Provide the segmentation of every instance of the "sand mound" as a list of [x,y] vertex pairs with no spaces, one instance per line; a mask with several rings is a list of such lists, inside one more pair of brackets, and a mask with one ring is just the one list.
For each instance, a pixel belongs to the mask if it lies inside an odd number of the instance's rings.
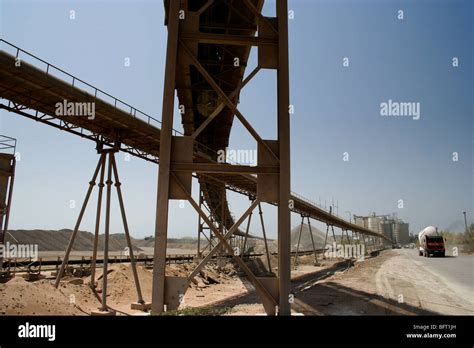
[[32,315],[36,314],[47,315],[83,315],[84,313],[70,301],[70,297],[60,289],[55,289],[50,280],[41,280],[34,282],[28,282],[22,277],[17,276],[4,284],[0,284],[0,310],[2,314],[13,315]]
[[[312,250],[312,243],[308,225],[304,224],[302,229],[300,245],[299,250]],[[315,226],[311,225],[311,228],[313,236],[316,249],[322,248],[324,247],[325,233],[316,228]],[[291,230],[291,243],[292,251],[296,251],[296,246],[295,246],[298,242],[299,233],[300,229],[300,224]],[[330,238],[330,239],[332,243],[332,236]]]
[[[80,277],[67,276],[62,279],[58,290],[54,286],[54,278],[45,273],[47,278],[32,282],[28,282],[20,275],[0,285],[0,314],[13,315],[87,315],[101,307],[100,299],[102,295],[102,269],[98,269],[96,293],[89,287],[90,277]],[[130,310],[130,304],[138,300],[131,264],[114,264],[109,267],[107,290],[107,305],[120,312],[131,314],[139,312]],[[232,265],[228,264],[219,272],[217,266],[210,264],[205,267],[189,286],[195,291],[211,290],[210,286],[230,284],[236,280],[236,271]],[[143,299],[149,302],[151,298],[152,286],[152,270],[138,264],[137,268]],[[189,264],[177,264],[167,265],[166,276],[174,276],[187,277],[198,263]]]
[[[5,240],[11,243],[32,244],[37,244],[40,251],[52,251],[65,250],[69,242],[72,232],[70,229],[64,229],[60,230],[9,230]],[[86,250],[93,250],[94,233],[83,231],[78,231],[73,247],[73,250],[83,251]],[[121,251],[127,246],[125,234],[111,234],[109,241],[109,251]],[[103,250],[104,246],[104,236],[103,234],[99,236],[99,250]],[[137,241],[132,238],[132,245],[136,245]]]

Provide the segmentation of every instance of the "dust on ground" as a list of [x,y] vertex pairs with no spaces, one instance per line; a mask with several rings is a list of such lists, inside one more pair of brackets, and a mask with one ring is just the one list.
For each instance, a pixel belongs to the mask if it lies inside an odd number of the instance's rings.
[[474,305],[467,299],[462,297],[448,284],[428,270],[421,268],[397,250],[385,250],[378,256],[354,263],[353,267],[337,272],[330,277],[317,281],[312,280],[305,284],[295,283],[296,300],[293,309],[306,315],[449,315],[474,314]]
[[[100,299],[102,295],[102,269],[98,267],[96,275],[96,284],[95,293],[90,286],[90,276],[84,277],[77,277],[69,275],[62,278],[58,289],[54,287],[55,276],[50,272],[43,272],[40,280],[29,281],[19,274],[7,282],[0,285],[0,314],[13,315],[88,315],[101,307]],[[180,309],[188,307],[202,307],[222,302],[226,300],[253,293],[254,289],[239,269],[231,263],[220,264],[211,262],[202,269],[198,276],[193,279],[183,299]],[[135,315],[143,312],[130,309],[130,305],[138,300],[131,264],[110,264],[109,268],[107,286],[107,305],[119,314]],[[152,269],[141,264],[137,267],[143,299],[147,302],[151,301],[152,283]],[[190,274],[197,265],[197,262],[185,264],[172,264],[166,266],[166,275],[184,277]],[[326,266],[315,267],[305,261],[306,255],[300,259],[301,264],[295,272],[295,276],[321,269]],[[262,259],[248,261],[249,267],[259,274],[267,274],[266,265]],[[274,269],[277,264],[277,260],[272,258]],[[259,304],[259,299],[255,296],[255,304]],[[231,306],[225,306],[232,312]]]
[[[315,266],[313,255],[302,256],[299,260],[298,267],[292,270],[292,293],[295,297],[291,312],[306,315],[369,315],[474,314],[474,305],[463,298],[433,273],[422,271],[396,250],[387,250],[374,257],[369,257],[362,261],[348,260],[320,260]],[[0,286],[0,314],[13,315],[88,315],[99,308],[102,288],[102,270],[98,268],[96,293],[89,287],[90,277],[77,277],[67,276],[62,279],[58,290],[54,286],[54,277],[47,273],[43,279],[31,282],[18,275]],[[190,285],[179,309],[211,306],[229,315],[264,315],[264,310],[253,287],[241,271],[231,263],[223,264],[209,263]],[[130,309],[130,303],[138,301],[130,264],[113,264],[109,267],[107,304],[119,314],[138,315],[144,313]],[[144,265],[137,266],[144,301],[150,302],[151,298],[152,282],[152,270]],[[166,275],[185,277],[196,267],[196,263],[167,265]],[[265,273],[265,258],[248,262],[249,268]],[[272,257],[272,271],[276,271],[277,259]]]
[[[41,279],[36,281],[27,281],[23,276],[18,275],[7,282],[0,285],[0,314],[13,315],[89,315],[92,311],[96,311],[101,307],[100,298],[102,294],[102,269],[97,269],[96,293],[90,287],[90,277],[80,277],[66,276],[62,278],[58,290],[54,286],[54,276],[49,272],[45,272]],[[207,265],[193,281],[184,298],[183,306],[201,306],[245,290],[245,288],[238,278],[234,267],[230,265],[219,271],[212,265]],[[107,306],[121,314],[137,314],[141,311],[130,310],[130,305],[138,299],[132,271],[130,264],[111,264],[109,268],[107,286]],[[138,265],[137,270],[143,297],[146,302],[151,301],[152,281],[152,270],[142,265]],[[188,264],[177,264],[167,265],[166,276],[186,276],[196,267],[197,263]]]

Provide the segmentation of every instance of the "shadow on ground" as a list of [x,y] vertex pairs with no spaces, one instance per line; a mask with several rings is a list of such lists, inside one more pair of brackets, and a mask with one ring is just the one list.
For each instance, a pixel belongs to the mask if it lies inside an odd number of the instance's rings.
[[[375,294],[357,290],[331,281],[317,284],[317,282],[332,275],[336,272],[350,267],[350,261],[344,261],[325,269],[302,276],[292,281],[292,291],[295,295],[295,300],[292,305],[292,309],[297,312],[307,315],[437,315],[437,313],[403,303]],[[262,303],[254,290],[249,283],[247,286],[248,293],[229,298],[212,305],[218,307],[233,307],[239,305]]]

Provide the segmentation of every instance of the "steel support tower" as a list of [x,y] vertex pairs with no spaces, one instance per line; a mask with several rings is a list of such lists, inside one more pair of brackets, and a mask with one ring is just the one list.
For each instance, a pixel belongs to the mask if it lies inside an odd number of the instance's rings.
[[[178,307],[191,280],[213,255],[212,250],[189,277],[167,277],[165,273],[168,230],[169,199],[187,199],[219,240],[213,251],[222,246],[245,273],[256,289],[268,314],[290,315],[290,207],[290,153],[288,31],[287,0],[279,0],[276,5],[276,17],[264,17],[261,13],[263,1],[242,1],[242,11],[253,14],[256,24],[256,33],[237,34],[232,30],[221,33],[211,33],[200,30],[201,17],[214,3],[210,0],[200,8],[191,10],[187,1],[171,0],[166,3],[166,17],[168,32],[162,115],[156,220],[152,299],[152,313],[158,313]],[[224,106],[219,105],[209,118],[203,122],[197,131],[202,131],[226,107],[241,122],[258,143],[258,166],[246,166],[215,162],[201,163],[193,161],[193,143],[196,134],[175,136],[172,129],[174,113],[175,89],[180,94],[177,77],[185,66],[192,66],[204,79]],[[228,175],[239,175],[243,173],[257,177],[257,196],[242,216],[235,221],[225,234],[219,231],[200,208],[191,195],[192,174],[201,175],[212,173],[224,173]],[[241,224],[261,201],[278,203],[278,276],[271,278],[260,278],[255,276],[238,254],[234,252],[228,241]],[[277,115],[273,120],[268,116],[269,122],[277,122],[277,139],[263,139],[236,107],[241,88],[261,69],[274,69],[277,73]],[[258,47],[258,65],[244,81],[240,80],[232,92],[226,92],[205,67],[199,54],[200,44],[233,46]]]

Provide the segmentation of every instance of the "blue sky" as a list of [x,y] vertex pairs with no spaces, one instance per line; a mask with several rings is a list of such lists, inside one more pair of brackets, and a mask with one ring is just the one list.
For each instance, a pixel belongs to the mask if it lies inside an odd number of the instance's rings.
[[[292,190],[316,202],[338,201],[340,215],[376,213],[384,214],[395,213],[409,223],[411,231],[416,232],[427,225],[462,230],[462,211],[467,211],[471,222],[473,212],[473,76],[473,2],[468,0],[438,1],[317,1],[289,0],[289,8],[294,11],[294,19],[290,20],[290,61],[291,101],[296,111],[291,117],[292,153]],[[48,1],[0,0],[1,37],[156,117],[160,119],[166,39],[162,1]],[[93,143],[13,114],[1,110],[0,133],[17,138],[21,160],[18,165],[10,228],[15,229],[56,229],[73,227],[97,158]],[[153,234],[156,199],[157,166],[135,158],[127,161],[119,154],[118,161],[131,231],[137,237]],[[276,91],[274,71],[263,71],[243,90],[239,108],[264,138],[274,138],[276,130]],[[195,236],[197,216],[191,207],[180,208],[178,202],[172,202],[170,213],[170,236]],[[418,121],[407,117],[380,117],[380,104],[389,100],[420,103],[421,116]],[[256,145],[236,120],[229,145],[233,149],[253,149]],[[231,210],[237,215],[248,206],[248,199],[230,193]],[[269,235],[276,236],[275,207],[264,206]],[[93,202],[81,228],[93,231]],[[122,232],[118,211],[114,208],[112,226],[114,232]],[[273,13],[274,2],[268,0],[263,11],[268,14]],[[459,58],[459,67],[452,67],[452,57]],[[399,9],[404,11],[404,20],[397,19]],[[349,67],[343,67],[343,57],[349,58]],[[175,128],[181,129],[179,117],[175,117]],[[453,152],[460,154],[457,163],[452,160]],[[293,215],[292,224],[297,225],[300,217]],[[70,20],[70,10],[75,10],[76,19]],[[128,56],[131,63],[130,68],[123,65]],[[402,210],[396,206],[401,198],[404,204]],[[76,208],[70,208],[70,200],[76,200]],[[349,153],[349,161],[343,161],[344,152]],[[259,230],[255,219],[253,229],[257,235]],[[255,64],[255,51],[248,65]]]

